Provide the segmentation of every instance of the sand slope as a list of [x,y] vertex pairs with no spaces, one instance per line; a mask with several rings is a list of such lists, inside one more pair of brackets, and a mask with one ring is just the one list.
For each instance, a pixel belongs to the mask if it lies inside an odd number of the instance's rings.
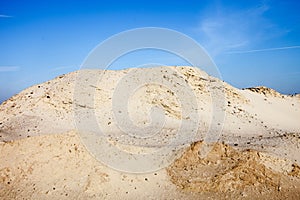
[[[0,198],[5,199],[75,199],[93,198],[98,199],[133,199],[141,196],[148,199],[197,199],[205,197],[235,199],[299,199],[300,189],[299,169],[300,161],[299,147],[300,141],[300,100],[298,96],[283,95],[273,90],[263,87],[240,90],[209,76],[204,72],[188,67],[162,67],[154,69],[131,69],[119,71],[108,71],[88,70],[84,72],[86,78],[103,75],[102,79],[94,85],[89,85],[90,89],[95,91],[95,104],[89,109],[94,109],[98,120],[104,130],[113,133],[119,132],[118,127],[113,120],[111,101],[115,89],[122,78],[133,71],[144,70],[169,81],[176,80],[170,71],[178,71],[190,86],[196,95],[200,118],[197,135],[181,157],[168,167],[152,173],[139,175],[117,172],[103,165],[90,155],[82,144],[76,130],[73,109],[77,106],[91,106],[89,105],[77,105],[74,101],[74,88],[78,72],[71,73],[29,88],[0,105]],[[176,92],[153,85],[147,85],[137,91],[129,103],[130,116],[138,126],[149,123],[149,111],[155,104],[165,109],[166,125],[166,130],[177,129],[182,117],[181,106],[176,97]],[[211,90],[224,91],[225,101],[218,107],[225,112],[224,123],[218,124],[223,129],[220,138],[206,158],[198,155],[203,140],[213,118],[212,107]],[[222,84],[224,88],[215,86]]]
[[[82,145],[78,136],[75,132],[69,132],[64,134],[54,135],[55,134],[29,138],[3,144],[0,147],[1,156],[0,171],[0,199],[85,199],[89,198],[96,199],[133,199],[142,197],[149,199],[197,199],[201,198],[244,199],[299,199],[300,189],[300,174],[299,167],[291,162],[253,151],[240,152],[227,145],[217,143],[206,159],[199,158],[198,152],[201,142],[196,143],[187,149],[186,153],[169,167],[152,173],[139,175],[117,172],[101,164],[90,155]],[[271,168],[265,166],[272,162]]]
[[[211,90],[222,90],[219,88],[215,88],[216,82],[223,86],[225,100],[224,105],[221,105],[225,112],[226,117],[223,129],[224,134],[250,135],[269,134],[276,132],[280,134],[295,132],[299,132],[300,128],[298,121],[300,117],[300,99],[296,96],[292,96],[282,95],[272,90],[274,92],[262,92],[251,89],[239,90],[226,83],[207,75],[206,73],[194,68],[188,67],[163,67],[151,69],[132,69],[116,71],[88,70],[83,72],[87,78],[102,76],[101,80],[94,85],[88,86],[95,91],[95,111],[102,114],[99,117],[99,121],[107,127],[111,113],[111,99],[118,82],[130,72],[143,70],[155,76],[161,76],[170,81],[177,78],[168,72],[177,71],[188,83],[196,95],[201,119],[199,123],[204,130],[211,123],[212,107]],[[74,106],[78,106],[74,100],[74,90],[76,78],[79,72],[74,72],[69,74],[60,76],[47,82],[37,85],[31,87],[14,96],[2,104],[0,108],[0,141],[7,141],[36,135],[56,133],[61,133],[75,129],[73,112]],[[137,91],[136,102],[134,99],[130,109],[136,114],[132,117],[138,124],[147,121],[148,110],[154,105],[161,105],[166,111],[166,116],[175,120],[181,117],[180,113],[181,109],[180,104],[172,96],[176,96],[176,92],[169,94],[166,88],[150,85],[144,87]],[[138,81],[133,80],[132,84]]]

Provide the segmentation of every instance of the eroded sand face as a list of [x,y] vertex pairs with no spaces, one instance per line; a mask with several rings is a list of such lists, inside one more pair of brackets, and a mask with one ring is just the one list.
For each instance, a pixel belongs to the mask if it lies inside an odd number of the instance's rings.
[[[300,197],[299,166],[296,164],[289,165],[288,161],[284,160],[277,169],[266,167],[265,162],[279,162],[276,158],[270,156],[266,159],[261,159],[261,153],[253,150],[239,151],[225,144],[218,143],[214,144],[212,150],[207,157],[202,159],[199,155],[200,146],[204,144],[201,142],[196,142],[188,149],[183,156],[173,163],[167,170],[172,182],[185,191],[199,193],[215,193],[220,195],[224,195],[230,198],[244,197],[253,198],[268,198],[291,199],[296,199]],[[290,170],[283,170],[288,167]]]
[[[300,189],[300,172],[297,164],[252,150],[240,151],[224,144],[218,143],[214,145],[212,150],[205,159],[200,158],[199,152],[202,142],[196,142],[187,149],[184,155],[167,168],[148,174],[131,174],[115,171],[103,165],[90,155],[81,143],[78,134],[73,131],[65,134],[40,136],[7,143],[0,145],[0,150],[2,157],[0,165],[0,197],[4,199],[84,199],[88,198],[95,199],[130,199],[142,197],[149,199],[197,199],[202,198],[251,199],[299,199]],[[273,162],[278,164],[266,167]]]
[[[267,88],[258,88],[243,90],[239,90],[225,83],[224,88],[226,101],[222,108],[226,116],[224,120],[222,133],[219,138],[219,142],[212,146],[212,150],[206,157],[201,158],[201,147],[204,143],[199,141],[203,140],[211,122],[212,114],[210,91],[217,80],[200,71],[187,67],[171,68],[181,73],[196,95],[200,114],[199,130],[182,156],[173,162],[170,166],[151,173],[139,174],[122,173],[114,170],[95,159],[84,146],[77,132],[72,110],[74,105],[73,98],[73,89],[76,78],[77,72],[58,77],[50,81],[27,89],[0,105],[0,198],[5,199],[84,199],[88,198],[97,199],[134,199],[142,197],[149,199],[197,199],[201,198],[228,199],[299,199],[300,131],[300,101],[299,96],[291,96],[283,95]],[[150,123],[147,113],[152,106],[157,105],[164,108],[167,121],[167,129],[171,131],[176,129],[181,119],[180,104],[177,100],[175,94],[165,88],[150,85],[139,90],[129,103],[131,113],[130,117],[139,125]],[[114,133],[119,130],[111,117],[111,98],[119,80],[128,73],[128,70],[105,72],[104,78],[96,85],[91,86],[95,91],[97,120],[102,124],[105,130]],[[165,69],[163,66],[156,75],[163,75]],[[93,71],[86,71],[87,76],[101,72]],[[172,135],[163,133],[162,137],[167,140]],[[152,69],[133,69],[137,70],[147,70],[150,74]],[[172,76],[166,76],[171,82]]]
[[[199,156],[199,150],[202,142],[195,143],[187,149],[184,155],[167,168],[148,174],[137,175],[118,172],[107,167],[95,160],[82,145],[78,136],[74,131],[65,134],[42,136],[29,138],[3,144],[0,147],[1,155],[5,155],[2,159],[0,165],[1,188],[0,196],[5,199],[33,199],[37,198],[46,199],[84,199],[88,198],[99,199],[130,199],[142,197],[150,199],[172,199],[176,198],[189,199],[194,199],[206,197],[243,198],[250,198],[297,199],[300,193],[299,166],[286,160],[280,162],[274,157],[268,155],[262,156],[259,152],[251,150],[245,151],[239,151],[225,144],[216,143],[207,157],[202,160]],[[281,163],[274,169],[265,166],[267,162]]]
[[168,184],[168,178],[165,171],[159,171],[154,173],[138,175],[123,173],[110,169],[97,161],[90,155],[81,143],[78,134],[74,132],[64,134],[39,136],[8,143],[0,145],[0,150],[2,158],[0,165],[0,187],[0,195],[1,199],[82,199],[90,198],[95,199],[129,199],[142,197],[153,199],[166,197],[170,193],[176,193],[176,187]]

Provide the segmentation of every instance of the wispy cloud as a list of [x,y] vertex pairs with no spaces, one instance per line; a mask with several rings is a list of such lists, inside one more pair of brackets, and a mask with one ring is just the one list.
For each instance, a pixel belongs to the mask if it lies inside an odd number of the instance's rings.
[[53,68],[50,70],[51,72],[55,71],[59,71],[67,69],[76,68],[73,66],[60,66],[62,67],[57,67]]
[[232,51],[224,52],[227,54],[239,54],[250,53],[261,52],[272,51],[283,50],[292,49],[296,49],[300,48],[300,46],[289,46],[285,47],[279,47],[273,48],[257,49],[250,50],[240,51]]
[[213,9],[209,10],[202,15],[199,25],[198,30],[200,34],[202,39],[201,43],[205,46],[212,55],[217,55],[221,53],[231,51],[242,48],[252,48],[259,43],[271,38],[282,34],[286,31],[280,29],[268,19],[263,16],[270,8],[264,4],[250,9],[232,9],[225,6],[218,6],[218,8]]
[[13,16],[8,15],[0,14],[0,18],[12,18]]
[[10,72],[19,71],[20,69],[20,67],[18,66],[0,66],[0,72]]

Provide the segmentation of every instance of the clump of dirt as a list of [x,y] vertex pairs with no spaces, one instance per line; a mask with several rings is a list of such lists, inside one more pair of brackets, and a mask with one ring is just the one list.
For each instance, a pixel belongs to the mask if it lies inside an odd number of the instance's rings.
[[296,164],[293,164],[292,166],[293,168],[291,172],[290,171],[289,175],[292,176],[300,178],[300,166]]
[[[227,193],[239,191],[251,191],[257,194],[263,193],[266,191],[278,193],[282,190],[282,184],[288,182],[290,178],[268,168],[259,161],[259,152],[252,150],[239,151],[228,145],[220,143],[213,144],[211,150],[206,157],[202,158],[198,154],[204,142],[196,142],[191,145],[184,154],[171,165],[168,167],[167,171],[170,178],[173,183],[183,190],[190,192],[196,192],[201,193],[205,192],[212,193]],[[290,173],[299,174],[299,165]]]

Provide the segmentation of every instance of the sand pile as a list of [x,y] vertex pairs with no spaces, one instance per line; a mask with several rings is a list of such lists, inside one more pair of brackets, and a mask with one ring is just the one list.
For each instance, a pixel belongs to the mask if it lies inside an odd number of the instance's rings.
[[280,97],[284,97],[285,96],[281,94],[275,90],[270,88],[268,88],[264,86],[261,86],[257,87],[246,88],[244,89],[249,90],[256,93],[265,95],[266,96]]
[[[255,89],[240,90],[197,69],[189,67],[162,67],[158,68],[134,69],[115,71],[85,70],[81,86],[76,82],[79,71],[61,76],[41,84],[30,87],[0,105],[0,199],[134,199],[142,197],[146,199],[199,199],[203,198],[226,199],[299,199],[300,131],[300,101],[299,96],[284,96],[271,89],[259,87]],[[168,167],[147,174],[133,174],[116,171],[96,160],[84,147],[76,129],[76,121],[85,120],[80,116],[74,120],[74,108],[84,108],[95,112],[95,118],[105,131],[112,134],[117,134],[121,131],[114,119],[112,100],[119,82],[132,73],[132,85],[141,82],[140,72],[152,75],[167,84],[176,85],[172,89],[155,85],[147,84],[137,90],[128,103],[128,114],[138,127],[151,123],[150,111],[154,105],[164,109],[165,125],[163,131],[150,141],[152,148],[157,148],[170,138],[180,124],[182,119],[189,120],[182,111],[183,107],[178,96],[178,79],[182,79],[194,93],[197,107],[191,106],[191,111],[197,111],[199,118],[195,136],[189,140],[192,145],[186,149],[184,154]],[[216,130],[222,130],[218,140],[207,157],[201,158],[199,150],[211,123],[215,123]],[[74,100],[74,86],[87,88],[81,92],[86,96],[93,94],[95,104],[80,104]],[[212,92],[216,94],[215,98],[225,100],[214,108],[222,111],[224,115],[223,122],[214,115]],[[94,84],[82,85],[100,74],[103,78]],[[194,105],[189,98],[185,105]],[[115,142],[120,138],[115,137]]]
[[[1,156],[0,169],[0,199],[112,199],[132,199],[142,197],[149,199],[197,199],[201,198],[228,199],[299,199],[300,191],[300,181],[299,166],[295,163],[276,158],[270,155],[252,150],[240,151],[228,145],[220,143],[215,144],[206,158],[201,158],[198,153],[203,142],[195,142],[186,150],[182,157],[178,159],[169,167],[152,173],[144,174],[136,174],[124,173],[113,170],[94,159],[80,142],[80,138],[76,132],[70,132],[63,134],[38,136],[1,144],[0,149]],[[269,168],[267,163],[273,163]]]
[[[167,170],[171,178],[171,181],[183,190],[188,192],[207,193],[213,193],[226,194],[233,197],[234,195],[247,197],[258,197],[262,198],[262,195],[272,195],[282,198],[296,199],[300,197],[299,179],[295,181],[294,177],[300,178],[298,173],[299,167],[297,164],[293,164],[291,170],[287,173],[281,173],[265,166],[260,153],[256,151],[252,150],[239,151],[228,145],[219,143],[214,144],[212,150],[207,157],[203,158],[199,156],[200,147],[204,142],[196,142],[186,151],[184,155],[173,163]],[[277,158],[268,157],[269,161]],[[298,188],[290,187],[296,184]]]
[[[196,95],[198,106],[198,111],[200,119],[199,126],[208,128],[212,121],[212,99],[211,92],[215,90],[217,95],[224,93],[226,95],[213,97],[216,99],[224,99],[219,108],[225,112],[226,117],[224,123],[220,122],[223,130],[223,134],[252,135],[265,135],[275,131],[281,134],[292,132],[299,132],[300,128],[298,121],[300,117],[300,100],[298,96],[286,96],[281,99],[281,95],[267,96],[248,90],[239,90],[228,84],[206,74],[206,73],[191,67],[161,67],[160,68],[132,69],[113,71],[91,70],[84,70],[87,81],[93,77],[102,76],[100,81],[88,87],[86,93],[90,91],[95,91],[95,110],[99,116],[98,121],[103,122],[104,128],[112,129],[116,129],[111,119],[112,115],[111,111],[113,94],[120,80],[130,73],[142,71],[151,74],[155,77],[161,77],[166,81],[172,83],[172,81],[181,78],[187,82]],[[74,87],[79,71],[63,75],[54,79],[31,87],[14,96],[0,105],[0,141],[8,141],[37,135],[62,133],[75,129],[74,114],[74,107],[87,105],[79,105],[74,102]],[[178,120],[182,114],[180,112],[182,107],[178,101],[176,91],[168,91],[168,89],[152,85],[141,88],[137,93],[137,98],[131,102],[132,118],[141,124],[149,123],[148,115],[151,108],[155,105],[162,106],[166,110],[166,117],[174,121]],[[142,77],[132,77],[138,82]],[[182,76],[178,78],[174,72],[178,72]],[[106,127],[110,121],[112,124],[110,128]],[[221,85],[225,86],[223,88],[217,87]],[[274,91],[270,89],[264,88],[268,91]],[[169,127],[175,127],[171,123]]]

